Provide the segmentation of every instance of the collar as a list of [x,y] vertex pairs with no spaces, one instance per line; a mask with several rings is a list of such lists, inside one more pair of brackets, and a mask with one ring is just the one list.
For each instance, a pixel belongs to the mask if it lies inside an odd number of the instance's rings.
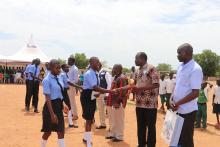
[[194,63],[194,60],[192,58],[188,63],[184,64],[184,63],[181,64],[182,68],[183,69],[187,67],[193,63]]
[[142,70],[148,67],[148,63],[147,63],[141,68],[138,69]]
[[53,75],[50,71],[49,76],[54,79],[58,76]]

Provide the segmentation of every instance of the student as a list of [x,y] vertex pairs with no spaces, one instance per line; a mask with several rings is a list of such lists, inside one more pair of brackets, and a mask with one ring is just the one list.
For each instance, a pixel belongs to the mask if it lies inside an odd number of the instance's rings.
[[[68,64],[70,67],[68,74],[68,77],[71,83],[75,84],[78,83],[78,69],[75,64],[75,58],[73,57],[69,57],[68,60]],[[76,88],[74,87],[69,87],[68,92],[67,90],[70,100],[72,114],[74,118],[78,118],[78,112],[76,102],[76,97],[75,99],[76,93]],[[78,128],[78,125],[76,120],[73,121],[73,126],[74,128]]]
[[174,90],[175,86],[175,80],[173,76],[173,75],[172,71],[169,75],[169,79],[166,80],[166,93],[167,91],[166,96],[166,101],[167,109],[170,109],[169,104],[170,98]]
[[165,75],[161,75],[161,78],[159,82],[160,84],[159,90],[159,94],[161,99],[161,103],[163,105],[159,108],[163,111],[165,111],[164,104],[165,102],[166,104],[166,86]]
[[79,118],[74,118],[72,117],[71,106],[69,97],[68,92],[67,92],[70,86],[77,87],[75,88],[81,89],[83,88],[78,85],[71,83],[69,79],[67,74],[69,71],[69,66],[67,64],[63,64],[61,65],[62,71],[60,75],[62,77],[64,85],[64,91],[63,95],[64,99],[63,100],[66,105],[67,105],[68,109],[68,118],[69,126],[70,128],[74,127],[73,123],[73,119],[74,120]]
[[28,94],[30,90],[29,88],[29,84],[30,76],[29,72],[31,65],[33,65],[35,63],[35,59],[33,59],[31,64],[27,65],[24,72],[25,76],[26,91],[25,100],[25,110],[28,111],[29,111],[29,103],[30,103],[28,98]]
[[217,121],[216,127],[219,128],[220,128],[220,122],[219,118],[220,110],[220,79],[218,80],[217,80],[216,84],[217,84],[214,88],[213,103],[212,101],[213,107],[213,113],[217,114],[216,115]]
[[[29,73],[31,78],[30,79],[29,83],[30,93],[28,95],[28,100],[30,100],[32,95],[33,95],[33,101],[34,111],[35,113],[39,113],[38,109],[39,93],[39,85],[41,80],[40,77],[40,70],[39,66],[41,62],[40,59],[36,58],[38,59],[35,59],[35,61],[34,65],[31,65],[30,68]],[[29,107],[29,106],[30,105],[26,106]]]
[[208,102],[207,96],[205,92],[205,88],[207,87],[207,83],[205,81],[203,84],[202,82],[201,88],[199,92],[199,96],[197,101],[198,105],[198,110],[196,114],[196,119],[195,128],[200,128],[201,126],[201,118],[202,120],[202,128],[205,129],[206,129],[207,125],[207,100]]
[[[97,103],[99,114],[100,121],[100,125],[95,128],[97,129],[106,129],[106,125],[105,118],[106,118],[105,113],[105,100],[108,95],[108,93],[104,94],[100,94],[99,98],[97,99]],[[108,72],[104,69],[102,68],[102,64],[100,63],[99,77],[100,83],[99,81],[99,85],[101,88],[108,89],[108,91],[111,87],[111,79],[112,77],[109,72]]]
[[41,143],[41,147],[46,147],[46,144],[48,139],[51,134],[51,132],[57,132],[58,137],[58,141],[59,147],[65,147],[64,138],[64,118],[62,110],[63,108],[63,102],[62,104],[63,96],[63,91],[64,85],[63,80],[61,76],[59,76],[60,72],[60,65],[58,61],[54,59],[49,62],[51,71],[44,79],[42,83],[43,83],[43,92],[45,96],[46,100],[45,104],[44,105],[42,114],[43,116],[43,121],[42,130],[43,134]]
[[123,69],[121,64],[117,64],[113,66],[112,74],[114,77],[114,79],[112,83],[112,89],[116,89],[118,91],[114,94],[110,94],[108,98],[107,99],[107,105],[112,107],[112,112],[111,117],[112,123],[112,127],[110,131],[108,137],[107,135],[106,139],[112,139],[113,142],[119,142],[123,140],[124,136],[124,110],[126,106],[127,102],[128,94],[127,90],[123,90],[119,88],[121,88],[127,85],[128,85],[128,80],[126,76],[122,74],[122,69]]
[[68,94],[67,92],[69,88],[69,83],[68,85],[69,79],[67,74],[69,71],[69,66],[67,64],[63,64],[61,65],[62,71],[60,75],[61,77],[62,75],[64,86],[64,91],[63,95],[64,99],[63,100],[68,107],[69,111],[68,112],[68,119],[70,129],[72,126],[73,128],[73,122],[72,118],[73,119],[71,110],[71,106]]
[[102,93],[110,93],[111,91],[112,90],[107,90],[100,87],[99,86],[98,73],[97,73],[100,67],[99,68],[100,63],[99,59],[96,57],[91,57],[89,61],[90,65],[90,67],[89,69],[84,75],[83,90],[80,97],[82,108],[82,115],[85,120],[86,120],[85,131],[84,135],[83,142],[87,144],[87,147],[91,147],[92,136],[91,132],[91,128],[94,118],[94,116],[96,108],[96,99],[93,97],[98,95],[91,96],[95,93],[93,91],[99,92]]

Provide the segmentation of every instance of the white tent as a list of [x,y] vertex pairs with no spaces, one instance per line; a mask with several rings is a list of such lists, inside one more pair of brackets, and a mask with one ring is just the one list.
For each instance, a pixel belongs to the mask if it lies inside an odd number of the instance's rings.
[[33,37],[31,36],[28,43],[27,43],[25,47],[13,55],[8,57],[8,59],[10,59],[16,61],[22,61],[26,62],[24,61],[30,62],[34,59],[38,58],[43,62],[47,62],[51,59],[49,57],[45,55],[43,51],[38,47],[35,44],[33,40]]
[[33,59],[39,58],[43,63],[48,62],[49,62],[50,58],[44,54],[44,52],[34,43],[32,35],[31,36],[28,42],[24,48],[23,48],[13,55],[9,56],[0,55],[0,65],[5,66],[14,66],[18,67],[20,66],[24,66],[24,67],[31,62],[32,62]]

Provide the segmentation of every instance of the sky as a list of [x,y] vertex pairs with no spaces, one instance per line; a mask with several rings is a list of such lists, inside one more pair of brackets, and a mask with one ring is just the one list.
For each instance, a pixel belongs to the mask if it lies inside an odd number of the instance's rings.
[[107,62],[109,66],[119,63],[126,67],[130,67],[134,65],[134,58],[137,52],[144,51],[148,56],[148,62],[156,66],[160,63],[166,63],[171,64],[174,69],[179,65],[176,51],[179,46],[185,42],[192,44],[195,53],[200,53],[205,49],[211,49],[220,55],[220,0],[15,0],[0,0],[0,54],[5,55],[12,55],[26,45],[31,34],[33,34],[35,43],[41,48],[46,55],[52,58],[61,58],[66,59],[70,54],[79,53],[85,53],[88,57],[95,56]]

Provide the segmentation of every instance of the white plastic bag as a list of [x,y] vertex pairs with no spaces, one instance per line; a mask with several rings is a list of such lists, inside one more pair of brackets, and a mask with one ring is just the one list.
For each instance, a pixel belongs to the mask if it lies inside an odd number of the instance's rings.
[[184,121],[184,118],[176,114],[176,112],[171,111],[173,110],[168,110],[166,114],[163,126],[162,134],[161,135],[162,137],[169,146],[177,146],[178,144],[183,125]]

